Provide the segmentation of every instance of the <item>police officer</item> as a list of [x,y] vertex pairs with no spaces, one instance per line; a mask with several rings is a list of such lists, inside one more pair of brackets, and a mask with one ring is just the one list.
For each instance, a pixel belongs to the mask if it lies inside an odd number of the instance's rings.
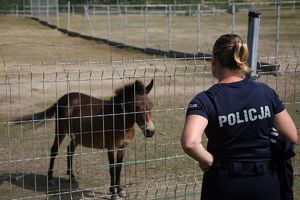
[[[297,130],[293,121],[275,91],[263,83],[258,83],[248,79],[243,78],[245,74],[251,72],[247,65],[248,53],[248,49],[246,44],[238,35],[232,34],[226,34],[218,38],[215,43],[213,48],[212,67],[212,74],[219,82],[207,90],[196,95],[189,104],[186,115],[186,119],[181,141],[184,151],[191,157],[198,161],[200,168],[204,171],[201,195],[201,200],[255,200],[264,200],[269,199],[276,200],[280,200],[280,191],[278,178],[272,167],[269,135],[269,129],[272,125],[283,135],[293,143],[297,143]],[[201,141],[204,130],[208,139],[207,150],[201,143]]]

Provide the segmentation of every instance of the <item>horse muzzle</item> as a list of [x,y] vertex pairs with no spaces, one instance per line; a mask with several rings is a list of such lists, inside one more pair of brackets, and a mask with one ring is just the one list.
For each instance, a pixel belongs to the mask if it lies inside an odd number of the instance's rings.
[[153,123],[151,121],[150,123],[146,123],[146,124],[140,126],[141,130],[142,129],[144,136],[148,138],[148,137],[152,137],[154,135],[155,131],[155,127]]
[[154,135],[155,131],[155,129],[151,130],[150,129],[146,129],[144,133],[144,136],[148,138],[148,137],[152,137]]

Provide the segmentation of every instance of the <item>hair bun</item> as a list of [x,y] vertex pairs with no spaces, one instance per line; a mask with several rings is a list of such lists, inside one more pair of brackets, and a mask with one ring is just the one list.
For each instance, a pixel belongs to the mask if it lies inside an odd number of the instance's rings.
[[246,73],[250,73],[251,69],[247,66],[248,52],[248,48],[246,42],[241,39],[239,35],[233,34],[226,34],[221,36],[220,36],[216,41],[213,48],[213,55],[218,61],[222,66],[222,67],[237,70],[235,69],[241,70]]

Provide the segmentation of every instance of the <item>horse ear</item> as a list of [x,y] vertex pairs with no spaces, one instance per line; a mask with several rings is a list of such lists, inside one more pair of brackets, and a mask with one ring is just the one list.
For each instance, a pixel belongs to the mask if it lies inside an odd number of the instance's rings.
[[140,80],[136,80],[134,84],[135,89],[137,93],[143,93],[144,89],[144,86]]
[[146,94],[148,94],[151,90],[153,87],[154,80],[152,79],[150,83],[146,86]]

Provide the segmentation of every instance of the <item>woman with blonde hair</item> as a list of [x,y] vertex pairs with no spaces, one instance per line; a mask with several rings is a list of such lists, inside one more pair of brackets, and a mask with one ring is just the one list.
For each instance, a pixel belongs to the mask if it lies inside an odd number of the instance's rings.
[[[278,179],[272,166],[271,159],[269,132],[269,128],[273,126],[284,136],[293,143],[297,143],[297,130],[294,123],[276,92],[265,84],[256,82],[249,79],[245,79],[245,74],[250,73],[250,69],[247,65],[248,53],[247,44],[237,34],[227,34],[219,37],[216,41],[213,48],[212,65],[212,72],[214,77],[218,79],[218,83],[214,85],[206,91],[201,92],[192,99],[187,109],[185,125],[182,135],[182,146],[185,152],[199,163],[200,168],[204,171],[201,195],[201,200],[240,200],[238,199],[264,200],[269,199],[276,200],[280,199]],[[204,131],[208,139],[207,150],[201,143],[201,141]]]

